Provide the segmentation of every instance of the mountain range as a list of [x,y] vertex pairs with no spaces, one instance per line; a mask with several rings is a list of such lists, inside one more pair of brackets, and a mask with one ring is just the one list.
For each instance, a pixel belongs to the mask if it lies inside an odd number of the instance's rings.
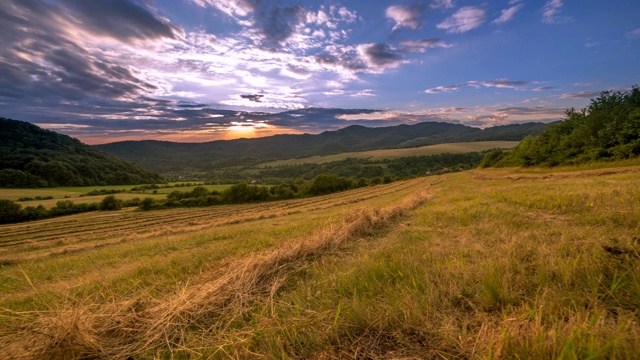
[[182,143],[150,140],[118,142],[93,146],[94,148],[139,165],[146,169],[160,173],[176,171],[203,171],[240,166],[248,166],[267,161],[368,150],[415,147],[447,143],[479,141],[518,141],[529,135],[538,135],[546,128],[548,124],[536,123],[514,124],[481,129],[458,124],[439,122],[423,122],[418,124],[371,128],[359,125],[354,125],[335,131],[328,131],[318,134],[286,134],[252,139],[219,140],[201,143]]

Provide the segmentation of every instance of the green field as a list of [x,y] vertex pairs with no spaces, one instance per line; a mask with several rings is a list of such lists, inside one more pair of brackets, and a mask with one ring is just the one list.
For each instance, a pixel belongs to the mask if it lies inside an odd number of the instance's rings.
[[433,155],[445,153],[461,153],[474,152],[497,148],[511,148],[517,145],[519,141],[486,141],[484,142],[450,143],[411,148],[395,149],[377,150],[358,152],[352,152],[321,156],[315,156],[274,161],[260,164],[256,167],[278,166],[285,165],[298,165],[306,163],[321,163],[345,160],[348,158],[364,158],[374,160],[394,159],[404,157]]
[[[124,192],[114,194],[118,199],[127,200],[135,198],[140,198],[151,197],[157,199],[165,199],[166,195],[173,191],[180,191],[184,192],[193,190],[196,186],[182,186],[157,189],[155,195],[153,190],[147,190],[143,192],[137,191],[130,191],[137,186],[133,185],[115,185],[113,186],[66,187],[26,189],[0,188],[0,199],[6,199],[16,201],[25,197],[32,198],[35,200],[18,201],[24,207],[31,206],[35,207],[41,205],[48,209],[55,207],[57,202],[63,200],[67,200],[72,201],[77,204],[86,203],[98,203],[107,195],[98,195],[82,196],[94,190],[116,190]],[[222,191],[232,185],[197,185],[212,190]],[[54,199],[38,200],[34,198],[38,197],[50,197]],[[169,184],[174,186],[178,183],[173,183]]]
[[466,171],[391,183],[317,197],[276,202],[143,212],[131,210],[80,214],[34,222],[0,226],[0,358],[233,359],[635,359],[640,352],[640,163],[633,161],[551,169],[490,169]]

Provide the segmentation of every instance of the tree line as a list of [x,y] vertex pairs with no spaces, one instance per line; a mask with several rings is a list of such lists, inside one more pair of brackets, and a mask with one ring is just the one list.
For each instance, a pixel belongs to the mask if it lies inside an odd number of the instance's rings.
[[636,85],[629,92],[614,91],[603,91],[598,98],[592,99],[587,107],[580,110],[572,108],[565,112],[566,117],[563,121],[550,125],[543,133],[536,137],[528,136],[513,149],[509,151],[496,150],[487,154],[480,164],[481,167],[538,166],[552,166],[576,164],[590,162],[632,158],[640,155],[640,90]]

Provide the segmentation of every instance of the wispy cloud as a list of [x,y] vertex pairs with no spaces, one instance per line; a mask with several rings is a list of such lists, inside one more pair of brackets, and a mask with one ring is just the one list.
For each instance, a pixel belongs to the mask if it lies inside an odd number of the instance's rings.
[[437,28],[442,29],[449,33],[463,33],[479,27],[486,21],[486,15],[485,10],[477,7],[468,6],[461,8],[452,15],[436,26]]
[[519,3],[517,4],[501,11],[501,15],[496,19],[492,21],[492,23],[498,25],[511,21],[514,17],[516,13],[524,7],[524,3]]
[[548,24],[552,24],[563,23],[567,22],[572,21],[572,17],[561,15],[563,5],[564,5],[562,0],[548,0],[545,4],[543,8],[543,13],[542,22]]
[[387,18],[392,20],[396,23],[393,28],[394,31],[398,29],[403,28],[418,29],[421,25],[421,20],[423,11],[422,7],[417,6],[411,7],[404,6],[400,5],[394,5],[388,7],[385,12]]
[[560,96],[561,99],[590,99],[596,97],[600,95],[600,92],[594,91],[583,91],[581,92],[565,93],[561,95]]
[[445,92],[450,92],[457,91],[465,87],[471,87],[475,88],[488,87],[502,88],[519,89],[528,84],[527,81],[500,79],[496,80],[488,81],[468,81],[464,83],[455,85],[440,86],[432,88],[425,90],[425,93],[434,94]]
[[437,38],[430,38],[432,39],[410,40],[401,41],[400,44],[401,45],[400,50],[404,52],[413,52],[424,53],[427,49],[432,48],[448,48],[452,46],[441,39]]
[[628,39],[636,39],[640,38],[640,28],[637,28],[625,34],[625,37]]
[[447,9],[452,8],[455,6],[453,2],[453,0],[434,0],[432,4],[431,5],[432,8],[442,8]]

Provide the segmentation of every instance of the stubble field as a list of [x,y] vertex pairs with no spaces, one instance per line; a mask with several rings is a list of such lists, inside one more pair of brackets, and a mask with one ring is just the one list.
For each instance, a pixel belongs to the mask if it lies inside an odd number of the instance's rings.
[[0,227],[0,278],[0,357],[7,358],[282,358],[353,359],[386,358],[572,358],[633,359],[640,351],[640,167],[635,161],[589,169],[567,168],[551,170],[476,170],[415,179],[320,197],[269,203],[146,212],[128,210],[112,213],[101,212]]

